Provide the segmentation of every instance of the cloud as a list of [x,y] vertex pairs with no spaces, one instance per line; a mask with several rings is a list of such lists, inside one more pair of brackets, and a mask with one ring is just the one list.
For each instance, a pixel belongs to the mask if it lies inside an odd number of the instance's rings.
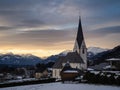
[[101,28],[95,31],[96,33],[109,34],[118,33],[116,34],[120,33],[120,26],[113,26],[109,27]]
[[13,27],[5,26],[0,26],[0,30],[8,30],[13,29]]
[[29,46],[31,44],[35,46],[42,46],[42,45],[46,47],[50,46],[49,45],[53,47],[57,45],[55,44],[62,45],[59,43],[66,43],[73,42],[74,41],[76,32],[71,30],[70,31],[66,30],[35,30],[31,31],[27,31],[25,32],[12,35],[6,36],[0,39],[2,40],[0,43],[3,44],[11,45],[18,44],[18,45],[23,44],[27,46],[27,45]]
[[[85,31],[86,36],[87,40],[89,38],[99,38],[106,37],[112,34],[120,34],[120,26],[111,26],[109,27],[100,28],[98,29],[89,31]],[[113,39],[117,38],[115,37],[111,38]]]
[[[83,29],[85,35],[85,39],[89,42],[93,40],[94,38],[98,39],[102,37],[105,37],[101,39],[103,39],[108,37],[113,34],[117,34],[117,37],[119,33],[120,35],[120,9],[119,11],[120,5],[120,0],[103,0],[105,1],[97,0],[46,0],[0,0],[0,44],[7,47],[7,45],[13,47],[17,46],[22,45],[23,47],[31,45],[31,47],[39,47],[39,46],[48,48],[49,47],[53,47],[57,49],[60,48],[66,48],[68,44],[68,47],[74,44],[74,40],[75,40],[78,23],[79,14],[79,12],[81,17]],[[111,36],[112,40],[118,39],[119,38],[114,36],[114,37]],[[111,42],[107,40],[106,42]],[[98,41],[97,39],[96,42]],[[63,46],[66,45],[65,47]]]
[[[44,22],[44,24],[55,25],[57,24],[58,25],[64,24],[72,22],[77,24],[76,22],[78,18],[79,12],[80,12],[84,23],[88,26],[92,26],[96,24],[101,24],[107,22],[113,22],[120,21],[120,16],[119,18],[120,13],[119,10],[120,6],[119,4],[119,0],[105,0],[104,2],[99,0],[91,0],[93,1],[85,0],[59,0],[61,1],[55,0],[41,0],[43,1],[37,0],[21,0],[23,1],[15,0],[8,0],[10,1],[1,0],[0,11],[0,17],[3,18],[7,18],[7,20],[9,23],[13,23],[14,25],[18,25],[25,24],[26,26],[37,26],[41,24],[37,22]],[[33,21],[33,25],[32,24],[32,23],[30,24],[31,21]]]

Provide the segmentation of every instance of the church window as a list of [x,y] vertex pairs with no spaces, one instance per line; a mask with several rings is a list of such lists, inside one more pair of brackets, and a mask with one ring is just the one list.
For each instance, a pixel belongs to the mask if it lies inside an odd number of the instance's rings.
[[83,55],[85,53],[84,48],[83,46],[82,51]]

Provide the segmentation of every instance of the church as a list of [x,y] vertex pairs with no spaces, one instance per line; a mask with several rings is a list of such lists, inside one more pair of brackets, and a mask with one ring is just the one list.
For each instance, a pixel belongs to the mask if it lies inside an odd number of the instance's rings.
[[69,53],[65,56],[60,56],[56,62],[53,66],[52,75],[53,78],[57,78],[60,79],[61,77],[60,78],[60,73],[62,69],[68,61],[70,65],[72,68],[78,68],[80,70],[86,70],[87,68],[87,50],[86,45],[84,39],[82,28],[81,20],[79,17],[79,22],[77,34],[73,50],[74,51]]

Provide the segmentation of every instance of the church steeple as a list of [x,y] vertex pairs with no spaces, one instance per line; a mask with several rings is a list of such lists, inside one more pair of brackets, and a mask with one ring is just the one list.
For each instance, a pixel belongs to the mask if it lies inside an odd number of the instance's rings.
[[79,15],[79,21],[78,28],[77,35],[74,47],[73,51],[75,52],[75,51],[79,52],[80,49],[83,41],[84,41],[84,38],[82,28],[81,19]]
[[78,27],[77,36],[76,38],[74,47],[73,52],[77,52],[79,54],[83,61],[84,62],[83,69],[86,69],[87,67],[87,49],[85,44],[84,37],[82,29],[81,19],[79,16],[79,23]]
[[83,34],[81,22],[81,19],[79,15],[79,23],[78,27],[77,38],[76,38],[78,43],[79,49],[80,49],[83,39],[84,39]]

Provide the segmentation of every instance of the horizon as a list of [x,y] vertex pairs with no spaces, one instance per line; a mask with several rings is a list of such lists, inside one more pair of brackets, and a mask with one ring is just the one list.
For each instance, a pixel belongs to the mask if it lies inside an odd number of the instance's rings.
[[[14,50],[9,50],[5,52],[1,52],[3,50],[0,50],[0,55],[1,54],[8,54],[21,55],[32,55],[36,56],[40,58],[44,58],[42,59],[49,57],[53,55],[57,55],[63,52],[68,51],[73,51],[71,50],[65,50],[52,54],[51,54],[47,56],[39,56],[39,54],[34,54],[33,52],[33,54],[29,52],[29,53],[18,52],[18,53],[12,51]],[[91,46],[86,48],[88,49],[87,50],[89,49],[87,48],[92,48],[90,47],[95,48],[108,49],[109,50],[115,48],[116,47],[118,46],[116,46],[112,48],[104,48]]]
[[7,53],[11,52],[17,54],[25,54],[29,53],[35,55],[39,57],[46,57],[52,55],[54,55],[66,50],[72,50],[75,42],[78,25],[79,20],[79,16],[81,17],[82,29],[83,29],[84,37],[86,44],[87,47],[93,46],[95,47],[106,48],[111,49],[119,45],[120,45],[120,9],[119,11],[120,5],[120,0],[104,0],[106,1],[94,0],[91,1],[87,0],[36,0],[0,0],[0,48],[0,53]]

